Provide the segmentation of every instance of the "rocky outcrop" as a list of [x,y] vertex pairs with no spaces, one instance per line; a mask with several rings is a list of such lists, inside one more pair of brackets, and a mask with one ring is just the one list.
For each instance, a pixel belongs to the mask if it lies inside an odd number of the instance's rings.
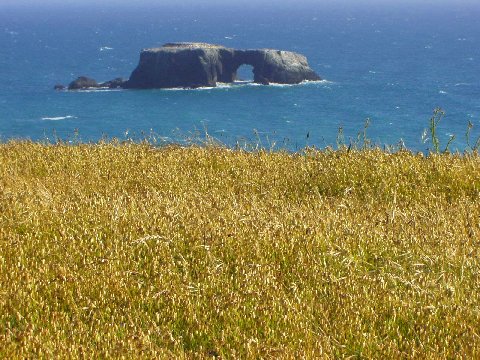
[[306,57],[294,52],[268,49],[250,50],[238,50],[216,45],[201,43],[169,43],[159,48],[144,49],[141,53],[139,63],[127,82],[120,78],[98,84],[95,80],[85,77],[79,77],[68,86],[69,90],[96,88],[128,88],[132,89],[171,88],[181,87],[185,88],[212,87],[216,86],[217,82],[230,83],[236,81],[238,68],[244,64],[253,66],[254,82],[266,85],[270,83],[295,84],[305,81],[313,81],[321,79],[309,66]]
[[75,80],[70,83],[68,87],[69,90],[77,90],[82,89],[95,88],[99,87],[99,84],[95,80],[84,76],[80,76]]
[[117,78],[100,84],[99,85],[100,88],[108,88],[110,89],[123,88],[126,82],[127,81],[122,78]]
[[193,88],[205,86],[215,86],[217,81],[226,82],[232,82],[233,79],[226,76],[226,66],[223,64],[230,62],[233,55],[231,51],[222,47],[206,44],[167,44],[160,48],[146,49],[141,52],[139,63],[137,67],[132,73],[126,84],[126,88],[171,88],[180,87]]
[[[122,88],[126,81],[121,78],[117,78],[113,80],[102,83],[97,83],[97,81],[93,79],[84,76],[80,76],[75,80],[71,82],[68,86],[68,90],[74,90],[97,89],[102,89],[110,88],[108,89],[118,88]],[[61,85],[56,85],[54,89],[63,90],[59,86]]]
[[253,66],[254,82],[264,84],[272,83],[295,84],[305,81],[321,80],[319,76],[309,67],[307,60],[303,55],[293,52],[267,49],[255,50],[237,50],[215,45],[199,43],[175,43],[167,44],[160,48],[146,49],[141,52],[140,61],[137,67],[132,73],[130,79],[126,82],[125,87],[130,88],[156,88],[216,86],[216,82],[231,83],[236,79],[237,69],[244,64]]

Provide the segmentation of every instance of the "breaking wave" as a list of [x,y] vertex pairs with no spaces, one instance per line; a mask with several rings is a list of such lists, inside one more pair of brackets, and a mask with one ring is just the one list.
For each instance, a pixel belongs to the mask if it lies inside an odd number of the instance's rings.
[[51,117],[43,117],[42,120],[51,121],[57,121],[69,119],[73,119],[77,117],[70,115],[66,115],[68,116]]

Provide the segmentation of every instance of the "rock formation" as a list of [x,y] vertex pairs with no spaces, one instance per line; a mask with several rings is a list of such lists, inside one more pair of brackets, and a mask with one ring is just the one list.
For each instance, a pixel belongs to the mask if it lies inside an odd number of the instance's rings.
[[134,89],[165,88],[184,87],[182,88],[212,87],[216,86],[217,82],[230,83],[236,80],[237,70],[241,65],[245,64],[253,66],[254,82],[262,84],[276,83],[287,84],[295,84],[305,81],[321,80],[319,76],[309,67],[307,60],[303,55],[292,52],[268,49],[250,50],[240,50],[228,48],[221,46],[202,43],[169,43],[159,48],[145,49],[141,52],[140,61],[137,67],[132,73],[128,81],[117,79],[100,84],[91,79],[80,77],[69,85],[69,90],[78,89],[106,87],[110,88],[119,87]]
[[[97,81],[93,79],[84,76],[80,76],[75,80],[71,82],[68,86],[68,90],[81,90],[99,88],[122,88],[126,81],[120,78],[117,78],[113,80],[102,83],[97,83]],[[56,85],[55,88],[57,90],[63,90],[64,87],[61,87],[61,85]]]
[[253,66],[254,82],[264,84],[272,83],[295,84],[307,80],[320,80],[319,76],[310,68],[305,56],[292,52],[266,49],[258,50],[237,50],[215,45],[196,43],[176,43],[167,44],[160,48],[146,49],[141,52],[139,64],[125,85],[128,88],[155,88],[216,86],[216,82],[231,83],[236,79],[237,69],[244,64]]
[[82,89],[95,88],[99,87],[99,84],[95,80],[84,76],[80,76],[75,80],[70,83],[68,87],[69,90],[75,90]]

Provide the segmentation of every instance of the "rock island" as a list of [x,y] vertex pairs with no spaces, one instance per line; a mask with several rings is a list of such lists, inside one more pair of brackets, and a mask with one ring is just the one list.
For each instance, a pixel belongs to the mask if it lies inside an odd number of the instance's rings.
[[[243,50],[228,48],[223,46],[204,43],[167,43],[161,47],[145,49],[141,51],[139,63],[127,81],[119,78],[103,83],[98,83],[94,80],[83,76],[70,83],[68,89],[73,90],[100,88],[152,89],[157,88],[184,88],[215,87],[217,82],[226,83],[233,83],[237,78],[237,69],[242,65],[247,64],[253,67],[253,82],[266,85],[271,83],[288,84],[296,84],[306,81],[322,80],[310,67],[305,56],[294,52],[270,49],[263,49]],[[62,88],[58,84],[55,88]]]

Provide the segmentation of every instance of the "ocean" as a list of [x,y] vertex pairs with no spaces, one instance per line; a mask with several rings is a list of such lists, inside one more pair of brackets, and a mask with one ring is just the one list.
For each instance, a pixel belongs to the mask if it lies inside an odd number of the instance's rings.
[[[182,5],[60,5],[41,6],[0,5],[0,140],[29,139],[36,141],[75,141],[94,142],[104,138],[185,142],[208,135],[227,145],[260,143],[264,147],[299,149],[309,146],[337,146],[339,131],[343,132],[346,144],[355,140],[368,121],[367,137],[380,146],[403,143],[411,150],[425,151],[431,146],[428,137],[429,120],[435,108],[440,107],[447,113],[438,126],[441,143],[445,144],[451,135],[456,136],[451,148],[461,150],[466,148],[466,132],[469,122],[473,123],[472,140],[480,134],[480,5],[447,3],[436,5],[381,4],[359,5],[342,3],[328,5],[324,3],[270,5],[194,4]],[[141,49],[178,41],[196,41],[213,43],[235,48],[274,48],[299,52],[307,56],[310,66],[325,80],[292,86],[262,86],[250,83],[251,70],[247,67],[240,72],[246,81],[234,85],[192,90],[126,90],[67,92],[53,90],[55,83],[67,84],[82,74],[103,81],[119,77],[127,78],[137,65]]]

